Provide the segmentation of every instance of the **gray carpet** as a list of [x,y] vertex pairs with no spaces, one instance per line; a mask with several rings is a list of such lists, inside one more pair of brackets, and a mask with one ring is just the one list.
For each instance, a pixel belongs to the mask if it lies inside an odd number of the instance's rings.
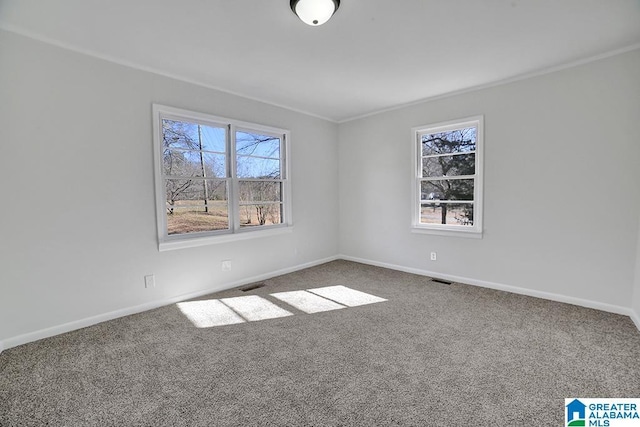
[[[195,328],[174,305],[146,312],[10,349],[0,354],[0,426],[428,426],[487,426],[562,425],[564,397],[640,397],[640,334],[628,317],[461,284],[447,286],[419,276],[343,261],[337,261],[268,280],[265,287],[244,293],[236,289],[209,296],[215,298],[252,294],[261,295],[295,314],[289,317],[201,329]],[[385,302],[308,315],[267,296],[273,292],[304,289],[341,284],[389,300]]]

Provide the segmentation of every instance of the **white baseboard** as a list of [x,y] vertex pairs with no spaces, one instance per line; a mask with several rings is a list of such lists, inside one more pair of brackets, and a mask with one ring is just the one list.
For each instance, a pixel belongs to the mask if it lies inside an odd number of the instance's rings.
[[222,287],[210,288],[169,298],[154,301],[105,313],[98,315],[58,325],[13,337],[0,341],[0,353],[4,350],[24,344],[86,327],[125,316],[139,313],[186,300],[229,289],[304,269],[336,260],[338,256],[334,256],[322,259],[251,277],[246,278],[233,282],[224,284]]
[[632,312],[630,316],[631,319],[634,323],[640,332],[640,313],[637,312],[632,310]]
[[342,259],[385,268],[456,282],[519,294],[575,305],[628,316],[632,319],[640,331],[640,319],[634,311],[630,308],[573,297],[502,284],[453,275],[445,274],[419,269],[392,264],[365,259],[340,254],[339,258]]

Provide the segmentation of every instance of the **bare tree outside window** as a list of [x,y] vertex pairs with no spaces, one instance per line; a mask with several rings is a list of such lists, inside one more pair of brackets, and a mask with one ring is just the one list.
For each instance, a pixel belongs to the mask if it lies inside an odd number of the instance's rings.
[[236,149],[237,171],[242,219],[241,227],[260,225],[273,225],[282,223],[282,187],[281,137],[238,131],[236,135]]
[[226,164],[226,129],[186,122],[164,119],[162,123],[163,135],[163,158],[167,208],[167,222],[169,235],[225,229],[229,228],[227,199]]
[[[440,224],[450,223],[452,214],[454,222],[461,225],[473,225],[473,212],[475,161],[475,154],[477,129],[473,127],[422,135],[421,139],[422,149],[422,175],[425,179],[421,184],[421,200],[434,201],[425,205],[433,211],[440,210]],[[448,203],[453,201],[459,201],[459,203]]]
[[288,130],[218,117],[207,114],[154,104],[154,132],[157,222],[160,251],[248,238],[259,229],[270,235],[288,232],[291,221],[290,183],[288,177]]

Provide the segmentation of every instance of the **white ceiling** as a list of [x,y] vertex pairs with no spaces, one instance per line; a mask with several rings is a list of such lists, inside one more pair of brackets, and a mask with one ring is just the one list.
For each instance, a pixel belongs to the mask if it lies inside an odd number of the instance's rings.
[[640,0],[343,0],[335,16],[324,26],[310,27],[302,23],[290,10],[288,0],[0,0],[0,27],[84,52],[337,121],[341,121],[425,99],[489,84],[581,61],[611,52],[640,47]]

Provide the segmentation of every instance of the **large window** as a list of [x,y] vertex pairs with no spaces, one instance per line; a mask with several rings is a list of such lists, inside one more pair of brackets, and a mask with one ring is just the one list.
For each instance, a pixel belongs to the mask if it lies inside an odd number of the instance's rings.
[[483,118],[480,116],[471,118],[420,127],[413,130],[414,139],[412,144],[414,153],[413,226],[413,231],[440,234],[454,234],[480,237],[482,232],[482,156]]
[[156,188],[158,229],[160,249],[168,249],[213,243],[259,235],[250,231],[281,230],[291,224],[287,157],[288,131],[157,105],[154,105],[154,141],[156,153]]

